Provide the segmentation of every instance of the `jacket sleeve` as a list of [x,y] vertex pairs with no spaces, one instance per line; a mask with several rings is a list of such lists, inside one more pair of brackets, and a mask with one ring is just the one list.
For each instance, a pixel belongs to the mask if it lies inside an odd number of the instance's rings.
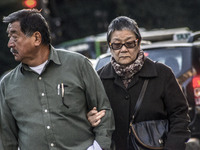
[[1,82],[0,87],[0,141],[0,149],[3,150],[16,150],[18,149],[17,134],[18,131],[16,123],[8,106],[5,99],[5,87],[3,90],[3,86]]
[[164,97],[164,103],[165,103],[168,115],[169,123],[169,131],[166,142],[165,147],[166,150],[184,150],[186,146],[185,144],[189,138],[190,136],[190,132],[188,128],[189,123],[190,121],[188,113],[188,104],[184,95],[178,83],[177,82],[175,77],[171,70],[165,82]]
[[93,68],[91,64],[88,59],[85,59],[84,63],[82,66],[82,75],[83,81],[85,85],[86,89],[86,97],[89,110],[90,110],[94,107],[96,107],[98,111],[102,110],[106,110],[106,112],[105,116],[101,119],[101,123],[96,127],[93,128],[93,131],[95,135],[95,139],[101,147],[102,148],[105,150],[110,149],[111,141],[112,134],[114,130],[114,118],[112,110],[108,99],[106,94],[102,83],[96,72]]

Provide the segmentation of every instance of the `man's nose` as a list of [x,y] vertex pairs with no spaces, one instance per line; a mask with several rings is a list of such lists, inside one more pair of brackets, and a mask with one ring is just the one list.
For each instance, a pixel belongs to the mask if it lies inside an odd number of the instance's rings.
[[13,40],[10,38],[8,42],[7,46],[10,48],[14,46]]

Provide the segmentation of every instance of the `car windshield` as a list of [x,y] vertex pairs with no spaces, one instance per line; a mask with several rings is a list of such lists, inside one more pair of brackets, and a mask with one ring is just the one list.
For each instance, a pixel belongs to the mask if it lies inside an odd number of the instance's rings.
[[191,52],[189,47],[175,47],[173,48],[166,48],[150,49],[143,50],[145,51],[145,55],[151,59],[155,61],[157,61],[167,65],[168,66],[172,69],[176,77],[179,77],[179,75],[184,73],[185,72],[189,69],[190,69],[191,65]]
[[95,67],[96,70],[98,70],[102,68],[104,66],[110,62],[111,56],[112,55],[108,55],[108,56],[98,59],[98,61]]

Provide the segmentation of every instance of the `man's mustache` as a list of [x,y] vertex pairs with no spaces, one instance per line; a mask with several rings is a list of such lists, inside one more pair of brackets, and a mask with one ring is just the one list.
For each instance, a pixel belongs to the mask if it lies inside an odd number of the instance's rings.
[[17,50],[16,50],[12,48],[10,50],[11,53],[15,53],[18,54]]

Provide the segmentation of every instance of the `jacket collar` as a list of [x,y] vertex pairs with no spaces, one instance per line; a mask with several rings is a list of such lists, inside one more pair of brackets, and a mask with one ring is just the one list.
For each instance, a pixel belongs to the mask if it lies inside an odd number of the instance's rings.
[[[140,77],[148,78],[155,77],[157,76],[157,72],[155,64],[156,63],[151,60],[152,59],[146,58],[144,64],[142,68],[139,72],[135,74],[136,76],[138,73],[139,78]],[[102,79],[117,78],[117,74],[116,74],[114,69],[111,64],[110,62],[109,64],[108,64],[99,71],[101,73],[99,74]]]

